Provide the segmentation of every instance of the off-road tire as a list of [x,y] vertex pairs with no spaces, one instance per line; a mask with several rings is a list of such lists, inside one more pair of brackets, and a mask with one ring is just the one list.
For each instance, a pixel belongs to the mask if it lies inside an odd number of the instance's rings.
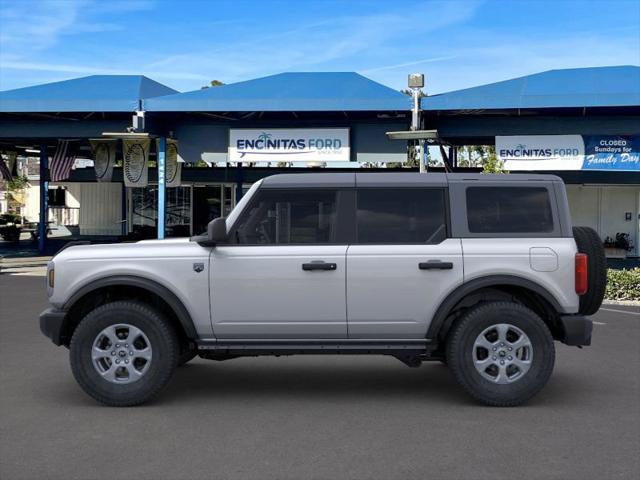
[[[109,406],[122,407],[139,405],[149,400],[159,392],[169,381],[178,360],[179,349],[177,337],[174,330],[163,315],[148,305],[137,301],[115,301],[101,306],[90,312],[79,324],[73,334],[70,345],[70,361],[73,374],[77,382],[86,393],[98,401]],[[141,329],[149,339],[153,355],[149,369],[140,379],[134,382],[120,385],[109,382],[100,376],[93,364],[91,353],[94,340],[104,328],[121,323],[126,323]]]
[[579,313],[583,315],[593,315],[598,311],[604,298],[607,280],[607,266],[604,248],[601,240],[596,231],[591,228],[578,226],[573,228],[573,234],[579,252],[587,255],[587,291],[584,295],[580,296]]
[[[480,305],[469,310],[455,323],[447,339],[446,351],[447,363],[458,383],[475,399],[488,406],[507,407],[514,406],[524,403],[540,391],[547,382],[553,370],[555,359],[555,350],[552,336],[547,326],[535,312],[519,304],[512,302],[493,302]],[[533,354],[530,368],[520,379],[508,384],[496,384],[485,378],[476,370],[473,361],[473,346],[476,339],[486,328],[499,323],[508,323],[522,330],[530,339],[533,349]]]

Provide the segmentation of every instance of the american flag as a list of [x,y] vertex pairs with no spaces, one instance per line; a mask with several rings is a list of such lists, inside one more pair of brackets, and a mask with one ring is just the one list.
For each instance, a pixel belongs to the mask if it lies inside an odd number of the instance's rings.
[[50,180],[53,182],[61,181],[69,178],[71,170],[76,158],[77,152],[77,140],[58,140],[56,151],[50,161],[49,169],[50,173]]
[[10,181],[14,178],[11,172],[4,159],[0,156],[0,177],[1,177],[5,180]]

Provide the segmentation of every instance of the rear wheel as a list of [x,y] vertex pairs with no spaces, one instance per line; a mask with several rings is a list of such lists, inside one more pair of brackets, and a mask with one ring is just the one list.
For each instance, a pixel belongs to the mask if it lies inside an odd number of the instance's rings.
[[143,303],[132,301],[118,301],[98,307],[87,315],[80,323],[74,332],[70,346],[70,357],[71,367],[75,378],[84,391],[98,401],[111,406],[131,406],[143,403],[158,393],[169,381],[178,359],[178,344],[176,336],[170,324],[158,311]]
[[527,401],[542,389],[547,382],[552,372],[555,359],[555,351],[552,337],[547,326],[533,311],[519,304],[510,302],[494,302],[481,305],[468,311],[453,327],[447,343],[447,362],[456,379],[474,398],[487,405],[494,406],[515,406]]
[[579,312],[583,315],[593,315],[598,311],[604,298],[607,280],[607,272],[606,258],[602,242],[597,232],[591,228],[587,227],[573,227],[573,234],[579,252],[587,255],[587,291],[584,295],[580,296]]

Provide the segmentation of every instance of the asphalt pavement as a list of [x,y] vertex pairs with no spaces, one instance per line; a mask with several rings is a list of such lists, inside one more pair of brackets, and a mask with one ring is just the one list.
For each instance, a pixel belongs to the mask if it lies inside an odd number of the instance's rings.
[[0,278],[0,479],[106,479],[110,480],[173,479],[452,479],[640,479],[640,308],[611,305],[594,316],[594,345],[581,350],[558,344],[555,372],[546,388],[525,406],[505,410],[477,405],[457,386],[446,367],[433,362],[412,370],[393,358],[357,356],[309,356],[250,358],[219,362],[198,359],[177,370],[168,387],[151,404],[122,410],[99,405],[80,390],[70,372],[67,349],[56,347],[40,333],[36,316],[47,306],[43,277],[2,274]]

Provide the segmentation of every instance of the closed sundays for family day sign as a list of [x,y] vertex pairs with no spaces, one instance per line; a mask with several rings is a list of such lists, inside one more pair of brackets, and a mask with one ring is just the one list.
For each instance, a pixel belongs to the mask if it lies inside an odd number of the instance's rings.
[[307,161],[320,161],[324,162],[341,161],[350,161],[349,128],[324,128],[320,129],[230,129],[230,135],[228,153],[228,162],[241,162],[276,161],[280,162]]
[[537,136],[496,136],[496,154],[504,163],[506,169],[511,171],[526,170],[625,170],[629,171],[640,170],[640,136],[606,136],[556,135],[541,135]]

